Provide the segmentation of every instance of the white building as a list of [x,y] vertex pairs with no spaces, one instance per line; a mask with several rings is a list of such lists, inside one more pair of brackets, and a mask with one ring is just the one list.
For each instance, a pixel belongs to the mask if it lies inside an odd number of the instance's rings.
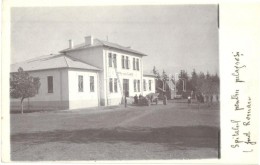
[[[41,86],[36,96],[30,99],[30,108],[39,109],[73,109],[100,106],[116,105],[121,104],[122,98],[125,94],[126,96],[145,95],[155,91],[155,80],[153,76],[143,74],[143,57],[147,55],[127,47],[93,38],[92,36],[87,36],[83,44],[73,46],[73,40],[69,40],[69,48],[59,52],[62,54],[45,56],[20,63],[14,64],[11,67],[11,72],[16,72],[20,66],[32,76],[40,78]],[[11,101],[11,108],[14,108],[19,105],[19,100],[13,99]]]

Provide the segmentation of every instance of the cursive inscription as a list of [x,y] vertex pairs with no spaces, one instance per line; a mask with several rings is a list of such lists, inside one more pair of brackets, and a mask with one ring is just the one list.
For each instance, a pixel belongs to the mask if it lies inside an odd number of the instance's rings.
[[235,70],[231,71],[232,77],[232,78],[235,77],[234,90],[235,90],[233,94],[231,94],[231,98],[233,107],[232,108],[234,112],[234,116],[230,119],[231,127],[231,139],[230,147],[234,149],[242,152],[247,153],[253,152],[257,143],[254,138],[254,134],[256,134],[253,129],[254,123],[252,119],[254,114],[252,101],[252,97],[248,96],[248,97],[245,96],[244,89],[245,85],[247,85],[245,79],[241,78],[242,76],[242,69],[245,73],[246,71],[246,65],[242,64],[242,58],[243,54],[239,52],[234,53],[232,52],[233,57],[235,62],[234,63],[234,69]]
[[250,125],[251,117],[251,99],[252,98],[248,97],[248,100],[246,108],[247,108],[247,113],[246,114],[245,121],[243,123],[244,126],[249,126]]
[[235,111],[242,110],[244,110],[244,108],[241,108],[240,105],[239,94],[239,90],[236,90],[234,95],[231,95],[231,99],[235,100],[235,105],[234,103],[235,109]]
[[246,133],[244,133],[242,134],[246,136],[246,140],[243,142],[250,145],[254,145],[257,143],[252,141],[251,140],[251,132],[249,131]]
[[231,121],[232,125],[233,123],[232,129],[233,133],[232,134],[233,144],[231,146],[232,148],[236,148],[239,147],[240,140],[239,139],[239,134],[240,136],[239,132],[240,124],[239,126],[240,121],[232,120]]
[[241,65],[241,64],[240,60],[241,61],[240,57],[244,55],[242,54],[241,54],[238,52],[234,53],[232,52],[235,62],[234,69],[235,67],[234,73],[233,71],[232,76],[236,77],[235,78],[235,82],[240,82],[238,83],[242,82],[246,82],[245,81],[240,79],[240,69],[244,68],[247,66],[245,65]]

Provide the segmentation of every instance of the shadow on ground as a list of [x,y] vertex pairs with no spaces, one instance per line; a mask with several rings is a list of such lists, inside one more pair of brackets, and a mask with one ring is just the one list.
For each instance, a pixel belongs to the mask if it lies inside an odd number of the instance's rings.
[[185,150],[186,147],[203,148],[218,148],[218,136],[219,128],[215,127],[201,126],[190,126],[186,127],[180,126],[175,127],[159,128],[151,128],[135,127],[127,128],[119,127],[112,129],[93,129],[73,130],[69,131],[63,130],[58,130],[51,132],[41,132],[25,134],[16,134],[11,136],[11,142],[16,143],[30,145],[34,145],[52,142],[69,143],[74,143],[83,144],[96,142],[107,143],[114,143],[123,142],[132,143],[133,145],[137,145],[141,143],[158,143],[166,146],[170,151],[176,147],[178,147],[180,150],[183,146]]

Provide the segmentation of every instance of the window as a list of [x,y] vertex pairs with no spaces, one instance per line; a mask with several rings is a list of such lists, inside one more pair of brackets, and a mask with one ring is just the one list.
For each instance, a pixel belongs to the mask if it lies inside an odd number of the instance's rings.
[[146,91],[146,80],[143,80],[143,90]]
[[113,91],[113,79],[111,77],[109,80],[109,90],[111,94]]
[[135,63],[135,58],[133,58],[133,70],[136,70]]
[[[33,79],[33,83],[38,83],[36,82],[40,79],[34,77]],[[40,93],[39,92],[39,87],[36,87],[36,94]]]
[[125,59],[123,55],[122,58],[122,68],[125,68]]
[[117,87],[117,79],[115,77],[114,82],[114,92],[118,92]]
[[140,92],[140,80],[137,80],[137,84],[138,92]]
[[48,93],[53,93],[53,76],[48,76],[47,79],[48,83],[47,81],[48,87]]
[[90,76],[90,92],[94,92],[94,76]]
[[112,55],[113,54],[109,53],[109,67],[112,67]]
[[149,91],[151,91],[151,80],[149,80]]
[[136,89],[136,80],[134,80],[134,92],[138,91]]
[[117,55],[115,53],[113,56],[113,63],[115,68],[117,68]]
[[129,58],[130,57],[126,56],[126,69],[129,69]]
[[80,75],[78,77],[78,90],[79,92],[83,92],[83,77],[84,76]]
[[136,70],[139,70],[139,59],[136,59]]

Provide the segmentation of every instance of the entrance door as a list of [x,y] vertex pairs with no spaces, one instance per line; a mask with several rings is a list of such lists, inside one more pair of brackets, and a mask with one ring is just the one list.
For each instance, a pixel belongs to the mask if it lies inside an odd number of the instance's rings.
[[129,97],[129,79],[123,79],[123,92],[126,97]]

